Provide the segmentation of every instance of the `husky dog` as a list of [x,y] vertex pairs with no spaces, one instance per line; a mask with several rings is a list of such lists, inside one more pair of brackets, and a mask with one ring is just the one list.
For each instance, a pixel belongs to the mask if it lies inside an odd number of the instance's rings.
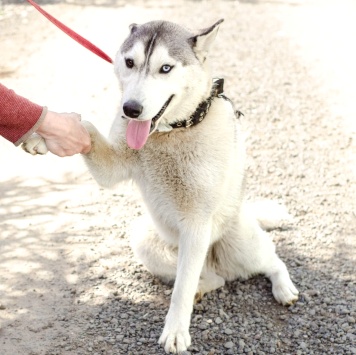
[[[277,256],[273,243],[262,227],[274,227],[284,212],[281,207],[269,205],[265,206],[271,216],[259,220],[256,211],[257,206],[247,203],[244,198],[244,166],[245,162],[244,143],[239,120],[231,103],[223,93],[221,80],[212,81],[207,58],[209,49],[218,31],[221,20],[211,26],[195,33],[167,21],[154,21],[141,25],[131,24],[129,36],[122,45],[116,57],[115,67],[122,89],[122,102],[120,110],[112,126],[108,139],[102,136],[90,122],[83,122],[92,137],[92,149],[84,158],[91,173],[100,185],[110,187],[126,179],[131,179],[137,183],[155,226],[155,232],[148,228],[132,240],[133,250],[150,272],[166,281],[175,281],[169,309],[162,334],[159,340],[167,353],[182,353],[192,344],[189,329],[194,300],[198,300],[206,293],[223,286],[225,282],[258,274],[264,274],[271,280],[273,295],[280,304],[289,305],[297,300],[298,292],[291,280],[285,264]],[[26,149],[31,151],[30,143]]]

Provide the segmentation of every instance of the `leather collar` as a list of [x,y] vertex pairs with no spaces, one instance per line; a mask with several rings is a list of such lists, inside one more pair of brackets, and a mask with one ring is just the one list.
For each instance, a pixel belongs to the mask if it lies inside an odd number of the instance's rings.
[[195,125],[199,123],[204,119],[208,112],[212,102],[215,97],[218,97],[223,94],[223,90],[224,80],[223,78],[214,78],[210,96],[205,100],[201,102],[195,111],[188,119],[171,124],[169,125],[173,128],[180,128],[184,127],[187,128]]
[[[216,98],[222,98],[228,101],[233,105],[232,101],[227,97],[225,96],[224,91],[224,78],[213,78],[213,82],[211,92],[209,97],[205,100],[200,103],[195,111],[189,118],[175,123],[162,126],[158,126],[157,132],[168,132],[173,129],[180,128],[188,128],[198,124],[203,121],[207,114],[210,108],[212,101]],[[243,113],[236,109],[235,112],[236,118],[240,118]]]
[[[233,104],[229,98],[225,96],[224,91],[224,78],[213,78],[213,83],[210,96],[205,100],[201,102],[195,111],[188,119],[171,124],[170,125],[173,129],[178,128],[183,128],[181,127],[187,128],[196,125],[204,120],[208,112],[212,102],[214,98],[222,98],[228,101],[233,105]],[[241,118],[239,117],[244,114],[236,109],[235,113],[237,118]]]

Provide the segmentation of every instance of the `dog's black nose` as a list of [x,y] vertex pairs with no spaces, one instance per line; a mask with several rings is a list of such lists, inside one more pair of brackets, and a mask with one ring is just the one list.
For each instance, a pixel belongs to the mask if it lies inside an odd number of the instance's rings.
[[125,102],[123,106],[123,110],[126,116],[132,118],[138,118],[142,112],[143,108],[144,107],[137,102],[138,101],[132,100],[128,100],[130,101]]

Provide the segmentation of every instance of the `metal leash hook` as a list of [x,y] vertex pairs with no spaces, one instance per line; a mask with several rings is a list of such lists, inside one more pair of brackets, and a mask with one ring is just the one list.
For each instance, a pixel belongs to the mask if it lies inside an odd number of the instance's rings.
[[101,58],[112,64],[113,60],[109,56],[96,46],[92,43],[68,27],[48,13],[33,0],[27,0],[30,4],[36,8],[39,12],[55,25],[65,33],[77,42]]

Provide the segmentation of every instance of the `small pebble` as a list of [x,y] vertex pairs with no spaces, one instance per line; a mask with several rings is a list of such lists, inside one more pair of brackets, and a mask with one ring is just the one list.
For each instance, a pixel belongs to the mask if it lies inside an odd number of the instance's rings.
[[225,348],[229,349],[234,347],[234,343],[230,341],[228,343],[227,341],[224,345]]

